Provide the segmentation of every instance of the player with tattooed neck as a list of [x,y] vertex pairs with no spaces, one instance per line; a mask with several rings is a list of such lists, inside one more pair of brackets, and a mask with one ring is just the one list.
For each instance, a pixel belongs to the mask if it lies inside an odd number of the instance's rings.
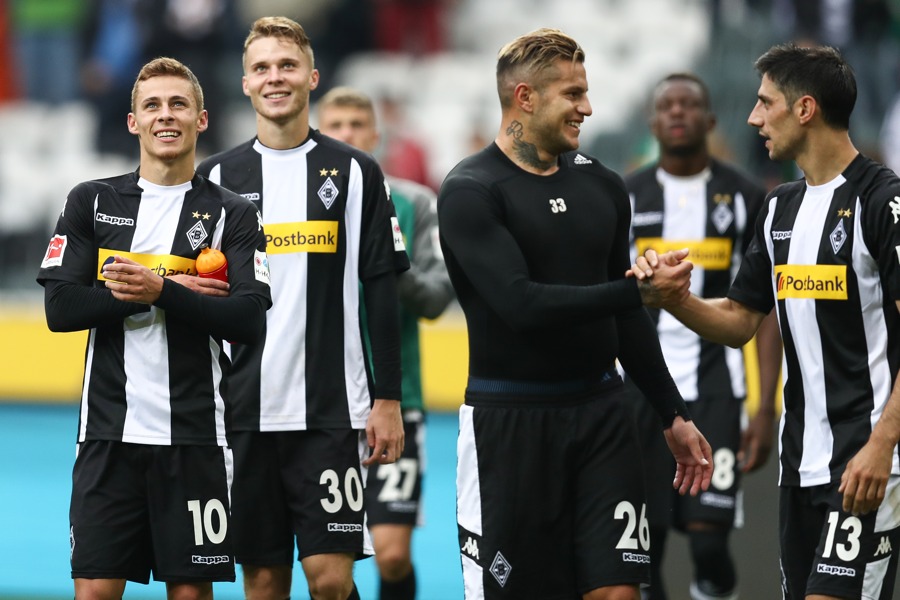
[[[467,598],[532,598],[639,599],[639,584],[649,582],[649,537],[646,532],[645,494],[635,429],[616,367],[617,358],[656,408],[677,465],[674,484],[682,494],[708,488],[712,471],[710,446],[692,422],[663,358],[656,333],[634,279],[628,279],[630,204],[622,179],[594,158],[578,152],[580,126],[591,113],[583,50],[574,40],[559,30],[541,29],[515,39],[500,50],[496,74],[503,119],[495,142],[455,166],[442,186],[438,203],[441,242],[451,280],[467,319],[470,363],[464,404],[461,408],[457,483],[459,543]],[[670,292],[679,297],[689,294],[686,287]]]

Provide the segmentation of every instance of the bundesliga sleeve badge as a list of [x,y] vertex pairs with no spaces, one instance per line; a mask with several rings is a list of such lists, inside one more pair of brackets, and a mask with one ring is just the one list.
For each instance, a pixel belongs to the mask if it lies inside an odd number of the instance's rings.
[[67,235],[54,235],[50,240],[46,254],[41,264],[41,268],[47,268],[62,266],[63,257],[67,244]]

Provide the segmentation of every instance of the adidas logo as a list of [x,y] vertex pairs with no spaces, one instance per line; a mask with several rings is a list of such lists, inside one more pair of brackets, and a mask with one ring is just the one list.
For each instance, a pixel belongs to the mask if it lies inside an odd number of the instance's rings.
[[574,159],[574,164],[579,165],[592,164],[593,161],[585,157],[578,153]]

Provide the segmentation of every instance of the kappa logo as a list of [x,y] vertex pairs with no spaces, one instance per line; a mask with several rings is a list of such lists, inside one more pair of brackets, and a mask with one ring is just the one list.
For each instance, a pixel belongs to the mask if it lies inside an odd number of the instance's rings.
[[476,540],[471,537],[468,537],[465,544],[462,546],[461,551],[466,554],[477,560],[480,558],[478,546]]
[[96,215],[96,221],[117,226],[134,226],[135,222],[132,218],[112,216],[99,212]]
[[350,523],[328,523],[327,528],[328,532],[341,532],[345,533],[360,532],[362,531],[362,525],[358,524]]
[[209,556],[191,555],[192,563],[197,564],[215,565],[216,564],[226,564],[231,562],[230,556],[224,555],[213,556]]
[[70,560],[71,560],[74,554],[75,544],[74,526],[70,526]]
[[637,227],[655,225],[663,222],[663,213],[660,211],[654,211],[652,212],[634,213],[632,220],[632,226]]
[[249,200],[254,202],[258,202],[260,200],[261,196],[259,192],[253,192],[249,193],[245,193],[241,194],[241,196]]
[[890,540],[887,536],[882,536],[879,544],[874,554],[875,557],[882,555],[886,555],[892,553],[892,548]]
[[624,552],[622,555],[622,560],[625,562],[629,562],[643,564],[650,564],[650,556],[646,554],[642,554],[629,552]]
[[849,577],[853,577],[857,574],[855,569],[841,566],[829,565],[820,563],[817,567],[817,572],[832,575]]
[[893,201],[889,203],[892,213],[893,219],[894,224],[897,224],[900,219],[900,196],[895,196]]
[[574,159],[574,164],[578,165],[582,165],[591,164],[594,162],[580,154],[577,154]]

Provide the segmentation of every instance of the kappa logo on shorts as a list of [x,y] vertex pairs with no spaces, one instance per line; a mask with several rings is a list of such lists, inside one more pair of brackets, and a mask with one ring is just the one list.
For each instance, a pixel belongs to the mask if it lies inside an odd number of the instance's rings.
[[479,550],[478,546],[477,541],[470,536],[467,538],[466,543],[462,546],[461,551],[468,555],[476,560],[480,560]]
[[362,525],[358,524],[336,523],[329,523],[327,528],[329,532],[362,532]]
[[841,576],[854,577],[856,574],[856,570],[852,568],[825,564],[820,563],[817,567],[817,572],[825,574]]
[[882,536],[879,544],[874,554],[875,557],[882,555],[890,554],[892,552],[892,548],[890,540],[887,536]]
[[226,555],[212,556],[206,556],[192,555],[191,559],[193,564],[205,564],[207,565],[224,564],[230,563],[231,557]]
[[735,506],[735,498],[733,497],[721,494],[717,494],[710,492],[705,492],[700,495],[699,501],[702,505],[725,509],[733,509]]
[[490,572],[503,588],[509,577],[512,567],[502,554],[498,551],[494,559],[490,568]]
[[650,564],[650,556],[646,554],[640,554],[628,552],[623,552],[622,557],[623,562],[628,562],[644,564]]

